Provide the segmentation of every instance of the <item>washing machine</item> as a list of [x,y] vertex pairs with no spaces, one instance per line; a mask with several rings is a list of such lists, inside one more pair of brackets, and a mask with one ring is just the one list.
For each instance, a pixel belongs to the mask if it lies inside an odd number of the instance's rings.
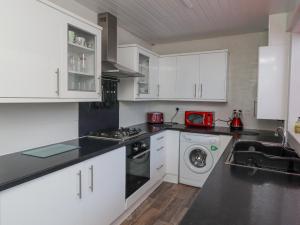
[[222,154],[231,140],[231,136],[219,135],[211,135],[192,133],[188,133],[182,132],[180,138],[180,160],[179,183],[185,184],[197,187],[202,187],[212,170],[220,158]]

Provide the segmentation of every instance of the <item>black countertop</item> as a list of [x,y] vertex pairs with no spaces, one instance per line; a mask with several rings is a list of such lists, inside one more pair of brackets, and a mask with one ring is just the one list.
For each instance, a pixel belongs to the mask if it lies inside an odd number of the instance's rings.
[[147,124],[142,124],[134,126],[135,127],[140,128],[147,133],[136,138],[131,139],[125,142],[111,141],[87,138],[81,138],[63,142],[61,143],[80,146],[80,149],[67,152],[47,158],[40,158],[24,155],[21,152],[0,156],[0,191],[7,189],[31,180],[50,173],[64,168],[88,159],[105,153],[123,146],[144,137],[150,136],[155,133],[170,129],[191,132],[195,132],[217,134],[231,134],[230,129],[218,127],[211,129],[193,129],[187,128],[183,125],[175,125],[171,126],[165,125],[161,125],[151,126]]
[[300,176],[284,174],[279,173],[240,167],[225,164],[228,155],[232,149],[233,142],[238,139],[253,140],[275,142],[280,142],[280,140],[274,136],[272,132],[262,131],[252,131],[260,134],[258,135],[239,135],[233,134],[233,139],[225,151],[204,185],[195,201],[179,225],[300,225]]
[[81,149],[71,151],[47,158],[43,159],[24,155],[20,152],[2,156],[0,156],[0,191],[4,190],[25,182],[39,177],[113,150],[137,140],[165,130],[172,130],[210,134],[215,134],[232,135],[234,138],[225,151],[203,187],[199,195],[186,215],[182,220],[181,225],[292,225],[300,225],[300,177],[296,176],[264,171],[226,165],[225,161],[230,151],[235,140],[240,139],[280,142],[278,138],[274,137],[273,132],[268,131],[246,130],[242,132],[232,132],[227,128],[218,127],[211,129],[207,129],[187,128],[183,125],[160,125],[152,126],[145,124],[133,126],[139,128],[147,132],[145,134],[124,142],[105,141],[97,139],[83,138],[63,142],[64,144],[79,145]]

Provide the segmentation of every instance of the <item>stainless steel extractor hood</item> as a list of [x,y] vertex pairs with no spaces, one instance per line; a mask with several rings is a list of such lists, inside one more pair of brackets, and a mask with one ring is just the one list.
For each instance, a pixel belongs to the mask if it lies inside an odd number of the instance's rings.
[[117,63],[117,18],[111,14],[107,12],[98,14],[98,24],[103,27],[102,36],[102,76],[107,77],[117,78],[118,79],[132,77],[144,77],[144,75],[123,66]]

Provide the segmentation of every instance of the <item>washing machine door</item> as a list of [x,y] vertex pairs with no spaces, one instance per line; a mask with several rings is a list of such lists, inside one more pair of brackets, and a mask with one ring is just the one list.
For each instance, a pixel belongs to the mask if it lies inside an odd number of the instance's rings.
[[213,157],[212,153],[205,147],[200,145],[193,145],[186,149],[184,156],[184,160],[187,167],[193,172],[198,174],[202,174],[207,172],[212,168],[214,160]]

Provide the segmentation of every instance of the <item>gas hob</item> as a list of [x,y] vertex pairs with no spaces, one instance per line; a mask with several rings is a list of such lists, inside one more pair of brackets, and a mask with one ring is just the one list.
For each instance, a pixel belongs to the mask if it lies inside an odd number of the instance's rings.
[[89,137],[93,138],[104,139],[119,141],[124,141],[134,137],[136,137],[145,133],[145,131],[140,130],[142,129],[132,128],[124,128],[122,127],[117,130],[99,130],[94,132],[90,132]]

